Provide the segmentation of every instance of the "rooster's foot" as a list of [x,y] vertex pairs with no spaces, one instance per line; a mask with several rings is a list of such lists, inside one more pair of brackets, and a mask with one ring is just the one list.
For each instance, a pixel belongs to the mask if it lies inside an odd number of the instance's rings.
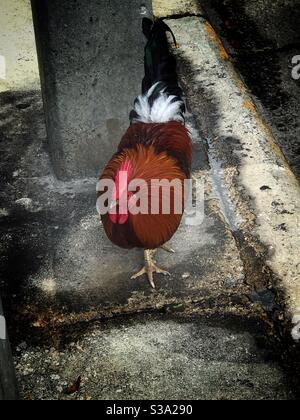
[[153,274],[155,273],[159,274],[163,274],[164,276],[168,276],[172,275],[167,271],[163,270],[156,266],[156,262],[154,259],[154,257],[156,250],[145,250],[144,252],[145,264],[144,268],[137,273],[136,275],[132,276],[132,279],[135,279],[145,274],[147,274],[149,282],[152,288],[155,289],[154,277]]
[[162,245],[160,248],[165,251],[169,253],[175,254],[175,252],[172,248],[165,244],[166,245]]

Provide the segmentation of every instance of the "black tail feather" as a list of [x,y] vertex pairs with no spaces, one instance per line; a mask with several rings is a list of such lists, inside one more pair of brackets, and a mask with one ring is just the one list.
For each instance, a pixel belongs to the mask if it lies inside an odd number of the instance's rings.
[[163,20],[158,20],[153,23],[151,19],[145,18],[143,20],[143,32],[148,40],[145,50],[145,75],[142,88],[143,94],[147,92],[156,82],[163,82],[166,87],[166,92],[181,98],[182,96],[182,91],[178,84],[177,65],[175,57],[170,53],[167,32],[171,33],[175,44],[177,43],[174,35],[170,28],[165,23]]

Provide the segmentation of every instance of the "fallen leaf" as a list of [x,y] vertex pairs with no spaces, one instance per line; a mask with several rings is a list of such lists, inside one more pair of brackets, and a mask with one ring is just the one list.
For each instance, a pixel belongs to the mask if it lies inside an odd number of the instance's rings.
[[76,393],[79,392],[81,384],[81,376],[78,377],[78,378],[70,387],[66,388],[65,393],[67,395],[71,395]]

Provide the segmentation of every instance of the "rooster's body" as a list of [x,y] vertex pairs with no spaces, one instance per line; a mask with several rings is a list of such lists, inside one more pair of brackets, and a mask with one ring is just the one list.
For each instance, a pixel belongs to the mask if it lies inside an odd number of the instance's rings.
[[[153,256],[156,249],[163,246],[170,240],[177,230],[181,221],[183,211],[179,214],[174,210],[176,200],[181,200],[183,208],[184,195],[179,196],[175,190],[171,190],[170,199],[170,211],[165,215],[160,205],[158,212],[153,213],[151,206],[152,195],[151,182],[155,180],[179,180],[183,190],[185,180],[190,178],[192,151],[191,141],[187,130],[184,124],[185,105],[182,99],[182,92],[178,84],[175,58],[170,54],[166,32],[171,31],[164,22],[158,21],[154,23],[148,19],[143,20],[143,29],[148,41],[145,51],[145,77],[143,81],[143,94],[136,99],[134,109],[130,114],[131,125],[121,141],[117,152],[112,158],[106,167],[100,179],[114,180],[116,187],[112,196],[108,213],[102,215],[102,220],[105,231],[110,240],[118,246],[129,249],[137,247],[145,250],[145,267],[134,278],[146,273],[151,284],[154,288],[153,273],[170,274],[156,266]],[[145,214],[132,214],[130,210],[130,199],[134,197],[134,192],[128,192],[128,184],[135,179],[143,180],[149,188],[145,192],[149,200],[149,212]],[[143,188],[139,188],[139,197],[143,196]],[[126,184],[119,174],[125,174]]]

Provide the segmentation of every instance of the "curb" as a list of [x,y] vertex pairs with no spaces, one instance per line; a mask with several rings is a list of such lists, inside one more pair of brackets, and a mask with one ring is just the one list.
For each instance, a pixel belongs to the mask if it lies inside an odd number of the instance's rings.
[[[210,157],[221,168],[218,173],[220,183],[227,189],[229,206],[234,206],[236,218],[242,220],[238,228],[251,244],[259,241],[265,249],[261,252],[276,280],[275,289],[283,296],[287,321],[294,324],[292,335],[295,340],[300,339],[300,321],[299,317],[300,299],[300,263],[298,265],[300,244],[300,186],[294,174],[290,168],[271,131],[261,118],[247,88],[233,65],[225,48],[214,29],[207,20],[197,17],[185,17],[166,21],[176,35],[180,47],[174,52],[177,56],[180,67],[188,67],[189,71],[181,71],[182,83],[187,93],[187,98],[201,130],[207,137]],[[231,145],[232,138],[236,141],[237,147]]]
[[6,324],[1,301],[0,297],[0,400],[18,400],[18,395],[17,386],[14,368],[12,356],[9,342],[6,331]]

